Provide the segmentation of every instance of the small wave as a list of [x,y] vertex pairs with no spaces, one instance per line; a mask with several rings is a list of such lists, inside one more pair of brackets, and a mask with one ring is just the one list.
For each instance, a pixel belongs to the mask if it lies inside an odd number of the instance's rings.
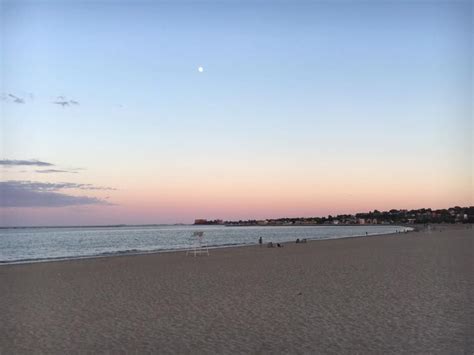
[[115,255],[126,254],[135,253],[146,252],[146,250],[132,249],[128,249],[126,250],[122,250],[105,252],[97,254],[94,255],[99,256],[104,256]]

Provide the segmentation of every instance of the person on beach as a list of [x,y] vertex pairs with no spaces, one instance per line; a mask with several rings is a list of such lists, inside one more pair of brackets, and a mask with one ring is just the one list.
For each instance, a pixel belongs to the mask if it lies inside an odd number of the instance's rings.
[[258,242],[259,242],[259,246],[261,247],[263,243],[262,237],[260,235]]

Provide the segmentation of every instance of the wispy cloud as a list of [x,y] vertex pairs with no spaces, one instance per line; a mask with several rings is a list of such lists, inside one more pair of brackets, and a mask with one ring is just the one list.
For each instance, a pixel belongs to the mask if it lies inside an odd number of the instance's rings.
[[22,187],[20,188],[25,189],[39,191],[56,191],[64,189],[94,190],[102,190],[106,191],[117,190],[114,188],[110,187],[96,186],[91,184],[87,184],[66,182],[53,183],[45,182],[41,182],[18,180],[10,180],[5,182],[12,186]]
[[14,100],[13,101],[14,103],[23,104],[25,103],[24,99],[16,96],[10,93],[9,92],[8,97],[9,97]]
[[10,93],[1,93],[0,96],[0,100],[2,101],[11,102],[19,104],[24,104],[25,102],[26,101],[22,98]]
[[68,99],[64,96],[58,96],[55,101],[52,102],[53,104],[60,105],[64,108],[64,107],[72,105],[79,105],[80,103],[76,100]]
[[65,189],[98,190],[106,189],[111,191],[111,188],[98,187],[88,184],[64,183],[47,183],[27,181],[5,181],[0,183],[0,207],[59,207],[83,205],[112,205],[111,203],[103,199],[87,196],[76,196],[57,191]]
[[0,166],[54,166],[54,164],[37,160],[34,159],[30,160],[18,160],[2,159],[4,160],[0,160]]
[[69,102],[67,101],[54,101],[53,104],[61,105],[64,109],[65,106],[69,106]]
[[75,174],[79,173],[76,171],[72,171],[56,169],[46,169],[44,170],[35,170],[35,172],[43,174],[56,173],[71,173]]
[[[36,173],[44,174],[53,173],[68,173],[77,174],[81,171],[86,169],[82,168],[55,168],[56,166],[55,164],[34,159],[26,160],[20,160],[4,159],[0,161],[0,166],[7,167],[33,166],[42,168],[51,167],[50,169],[35,170]],[[23,170],[19,172],[27,172],[29,171]]]
[[[28,102],[33,102],[35,99],[35,95],[32,93],[24,93],[23,97],[10,93],[0,93],[0,101],[11,102],[18,104],[24,104]],[[74,105],[80,105],[80,101],[73,99],[69,99],[65,96],[61,95],[56,97],[55,101],[52,101],[53,104],[60,105],[64,108],[64,107]]]

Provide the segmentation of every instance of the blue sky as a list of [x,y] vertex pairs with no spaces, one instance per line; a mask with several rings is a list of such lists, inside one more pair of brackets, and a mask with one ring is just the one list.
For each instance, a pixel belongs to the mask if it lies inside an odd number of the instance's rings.
[[[410,186],[405,205],[472,203],[472,99],[472,52],[473,6],[471,1],[301,1],[111,2],[47,2],[2,1],[1,13],[2,54],[1,58],[2,92],[26,99],[25,104],[2,101],[3,159],[40,159],[60,166],[85,168],[73,177],[36,175],[10,169],[3,173],[3,180],[70,181],[107,185],[136,195],[136,184],[147,186],[157,200],[173,178],[192,190],[211,173],[227,181],[229,188],[251,179],[261,189],[267,189],[278,174],[276,186],[299,184],[303,175],[309,190],[317,180],[325,187],[335,174],[366,191],[378,180],[394,179],[393,183],[412,181],[415,187],[426,179],[440,181],[432,187],[431,195],[443,192],[438,200],[431,200],[429,189],[419,196],[412,196],[417,189]],[[369,209],[384,207],[390,203],[402,205],[403,201],[385,200],[381,184],[379,197],[359,206]],[[188,221],[194,211],[148,217],[154,221]],[[81,105],[64,107],[53,104],[59,95],[79,101]],[[128,198],[117,193],[117,205],[125,206]],[[228,207],[223,217],[232,217],[238,211]],[[314,204],[314,211],[325,211],[320,202]],[[277,212],[291,214],[293,206]],[[282,164],[295,174],[282,172]],[[397,175],[405,170],[406,181]],[[445,190],[458,185],[459,191]],[[249,209],[248,215],[262,213]],[[338,206],[343,212],[351,207]],[[198,178],[184,178],[188,173]],[[196,71],[202,64],[204,73]]]

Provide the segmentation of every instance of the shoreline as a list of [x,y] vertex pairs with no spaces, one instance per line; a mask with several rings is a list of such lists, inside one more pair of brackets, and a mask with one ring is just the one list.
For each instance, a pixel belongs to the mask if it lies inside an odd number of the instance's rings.
[[219,249],[203,257],[185,257],[184,252],[125,256],[14,265],[0,266],[0,313],[2,317],[0,324],[0,353],[66,353],[75,352],[100,353],[283,353],[472,353],[474,349],[474,281],[472,273],[474,254],[472,230],[453,226],[439,230],[387,235],[382,238],[367,237],[321,240],[304,244],[288,243],[281,249],[253,246]]
[[[26,259],[10,261],[0,261],[0,268],[5,266],[57,262],[62,262],[106,258],[133,256],[137,256],[155,254],[182,253],[192,249],[190,248],[182,248],[180,249],[159,249],[144,251],[120,251],[93,255],[89,255],[68,257],[57,257],[37,259]],[[413,227],[397,225],[393,227],[411,228],[411,230],[400,232],[374,233],[365,235],[341,236],[329,238],[307,238],[307,243],[329,240],[335,240],[355,238],[374,237],[386,236],[403,234],[417,232],[417,230]],[[208,245],[208,249],[212,250],[258,246],[258,242],[255,243],[243,244]],[[279,242],[284,245],[296,243],[294,241]],[[266,242],[262,247],[267,247]],[[289,226],[281,226],[284,227],[291,227]]]
[[[74,226],[70,225],[64,226],[0,226],[0,230],[5,230],[12,229],[10,230],[23,229],[73,229],[82,228],[86,229],[117,228],[154,227],[197,227],[195,228],[204,227],[318,227],[316,226],[325,227],[365,227],[369,226],[374,227],[401,226],[415,228],[415,226],[424,224],[406,224],[402,223],[396,224],[369,224],[371,223],[363,224],[348,224],[341,223],[337,224],[293,224],[289,225],[275,224],[270,224],[260,225],[256,224],[248,225],[216,224],[164,224],[126,225],[128,224],[120,225],[98,225]],[[434,225],[453,225],[453,224],[431,223]]]

